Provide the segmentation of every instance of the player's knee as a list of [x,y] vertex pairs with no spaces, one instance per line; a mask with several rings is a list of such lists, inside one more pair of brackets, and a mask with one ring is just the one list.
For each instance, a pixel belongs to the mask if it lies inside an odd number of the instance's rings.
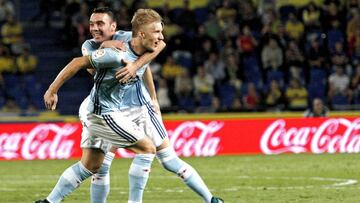
[[153,144],[150,139],[146,138],[142,139],[138,144],[139,152],[137,153],[142,154],[155,154],[156,152],[156,148]]
[[144,146],[143,151],[144,154],[155,154],[156,153],[156,149],[154,145],[150,144],[152,145],[148,145]]
[[98,173],[99,169],[100,171],[101,165],[101,164],[92,163],[86,162],[88,163],[82,163],[86,169],[93,173]]

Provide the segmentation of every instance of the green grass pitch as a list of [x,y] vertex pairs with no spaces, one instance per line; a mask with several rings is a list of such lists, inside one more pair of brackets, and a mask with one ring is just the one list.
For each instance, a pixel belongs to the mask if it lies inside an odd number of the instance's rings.
[[[235,156],[222,156],[207,158],[185,158],[184,160],[196,168],[214,194],[223,198],[228,203],[298,203],[302,202],[325,203],[353,203],[360,202],[360,165],[360,154],[328,154],[320,155],[302,154],[298,155],[292,154],[267,156],[263,155]],[[0,161],[0,203],[22,203],[29,202],[46,197],[65,168],[76,162],[78,160],[53,160],[49,161]],[[200,203],[203,202],[174,175],[164,170],[155,160],[144,196],[144,203]],[[113,163],[111,169],[111,191],[107,203],[127,203],[128,183],[127,172],[132,159],[116,159]],[[84,203],[89,202],[89,180],[87,180],[71,195],[64,200],[65,203]]]

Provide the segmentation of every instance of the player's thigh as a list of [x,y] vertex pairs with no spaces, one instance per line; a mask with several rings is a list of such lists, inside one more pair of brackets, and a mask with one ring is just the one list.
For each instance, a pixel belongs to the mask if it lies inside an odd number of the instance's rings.
[[155,154],[156,150],[156,149],[154,145],[150,139],[147,137],[145,136],[141,139],[135,144],[129,147],[126,148],[136,154]]

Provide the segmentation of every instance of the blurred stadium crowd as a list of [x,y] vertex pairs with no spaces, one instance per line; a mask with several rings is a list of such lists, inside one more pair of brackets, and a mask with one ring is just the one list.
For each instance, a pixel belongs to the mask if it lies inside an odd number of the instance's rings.
[[[61,28],[53,40],[60,40],[63,49],[75,56],[80,55],[80,47],[83,41],[89,38],[88,22],[92,9],[99,6],[109,6],[117,13],[118,29],[131,30],[131,17],[136,8],[154,7],[163,17],[165,23],[164,32],[167,47],[151,65],[157,90],[159,102],[163,112],[279,111],[290,110],[303,110],[309,107],[314,98],[319,98],[333,110],[344,110],[359,109],[360,99],[360,0],[287,1],[279,0],[204,0],[201,6],[194,7],[192,0],[177,0],[182,6],[173,7],[166,1],[160,6],[155,6],[149,1],[122,1],[108,0],[104,1],[84,0],[36,0],[37,13],[33,12],[30,19],[17,20],[19,15],[15,6],[21,7],[25,0],[0,0],[0,19],[2,43],[0,47],[0,106],[5,110],[43,109],[41,81],[36,79],[37,68],[41,69],[36,57],[30,51],[37,55],[31,43],[27,43],[22,36],[26,29],[31,30],[38,25],[48,30]],[[46,71],[58,73],[58,68]],[[22,22],[28,26],[23,31]],[[68,57],[63,63],[69,62]]]

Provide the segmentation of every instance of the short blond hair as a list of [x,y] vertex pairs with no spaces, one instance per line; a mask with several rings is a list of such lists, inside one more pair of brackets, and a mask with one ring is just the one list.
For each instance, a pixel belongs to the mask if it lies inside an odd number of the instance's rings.
[[151,9],[138,9],[134,14],[132,20],[131,19],[133,37],[135,37],[141,26],[149,24],[155,22],[161,22],[162,24],[162,18],[155,10]]

